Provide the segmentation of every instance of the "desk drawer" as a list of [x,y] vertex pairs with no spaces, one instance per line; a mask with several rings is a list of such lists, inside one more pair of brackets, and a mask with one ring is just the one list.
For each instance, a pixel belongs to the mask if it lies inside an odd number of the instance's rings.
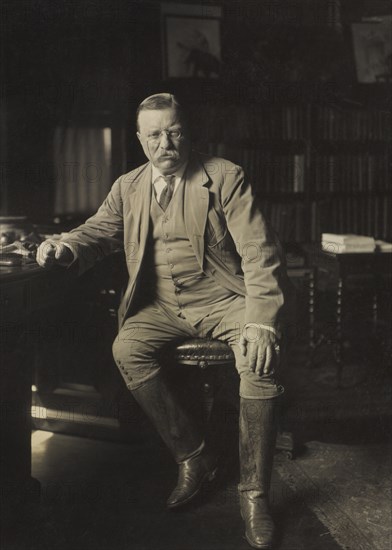
[[29,296],[28,299],[33,310],[38,310],[52,306],[56,306],[65,299],[66,292],[69,285],[69,281],[65,281],[63,276],[56,274],[56,276],[46,274],[43,276],[34,278],[30,280],[28,291]]
[[26,292],[28,281],[24,282],[11,282],[3,284],[0,289],[0,297],[1,319],[3,323],[22,318],[27,315],[30,309],[30,306],[28,298],[28,292]]
[[373,259],[357,259],[354,261],[342,261],[340,269],[341,273],[341,276],[369,276],[374,276],[375,265]]

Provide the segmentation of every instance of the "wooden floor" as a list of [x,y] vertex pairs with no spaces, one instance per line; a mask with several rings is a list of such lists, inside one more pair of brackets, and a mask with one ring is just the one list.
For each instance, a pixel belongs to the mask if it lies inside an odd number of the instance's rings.
[[[246,550],[250,548],[243,536],[243,526],[238,507],[238,436],[235,415],[227,414],[222,433],[223,444],[219,478],[189,508],[176,512],[165,510],[165,502],[176,481],[177,468],[161,442],[150,430],[147,437],[122,443],[37,430],[33,434],[33,475],[41,482],[40,502],[33,506],[26,504],[1,533],[1,550]],[[271,497],[274,517],[280,533],[277,549],[286,550],[388,550],[392,547],[391,464],[390,380],[390,370],[382,360],[358,367],[347,365],[349,385],[338,387],[334,384],[336,366],[325,357],[322,363],[306,367],[306,359],[299,350],[292,357],[295,364],[286,374],[286,417],[298,440],[298,455],[292,462],[278,452],[275,458]]]
[[[175,482],[177,469],[165,449],[156,441],[149,445],[144,443],[120,444],[40,431],[33,433],[33,474],[42,483],[41,503],[27,514],[21,513],[2,536],[1,550],[245,550],[249,547],[243,537],[243,525],[238,512],[237,483],[237,467],[235,451],[230,461],[226,455],[221,464],[221,477],[193,505],[182,511],[170,512],[165,510],[165,500]],[[273,513],[281,534],[278,547],[283,550],[390,549],[390,518],[391,512],[389,476],[390,449],[381,435],[382,441],[377,441],[374,429],[367,442],[346,444],[339,442],[339,435],[325,427],[318,440],[308,441],[296,460],[290,462],[281,454],[276,455],[272,486]]]

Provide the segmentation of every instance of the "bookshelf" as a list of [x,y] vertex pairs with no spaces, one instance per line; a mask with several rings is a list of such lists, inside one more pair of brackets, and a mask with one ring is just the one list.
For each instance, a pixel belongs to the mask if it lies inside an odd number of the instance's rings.
[[321,232],[354,232],[388,240],[392,239],[391,224],[391,169],[389,153],[391,120],[391,114],[382,110],[359,108],[342,108],[329,105],[312,104],[311,101],[285,105],[255,104],[210,104],[198,105],[194,126],[202,129],[195,144],[200,150],[229,159],[244,167],[248,176],[255,184],[256,192],[262,201],[265,213],[278,233],[282,242],[320,242]]

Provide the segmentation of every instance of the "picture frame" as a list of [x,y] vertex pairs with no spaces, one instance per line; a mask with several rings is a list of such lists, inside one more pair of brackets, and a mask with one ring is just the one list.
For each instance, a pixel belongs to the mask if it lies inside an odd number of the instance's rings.
[[216,79],[220,77],[221,63],[221,8],[205,10],[205,6],[180,6],[171,4],[166,6],[162,13],[163,37],[163,75],[165,79]]
[[392,17],[386,17],[378,21],[362,22],[351,24],[357,77],[359,83],[378,83],[391,81],[391,60],[392,48],[391,29]]

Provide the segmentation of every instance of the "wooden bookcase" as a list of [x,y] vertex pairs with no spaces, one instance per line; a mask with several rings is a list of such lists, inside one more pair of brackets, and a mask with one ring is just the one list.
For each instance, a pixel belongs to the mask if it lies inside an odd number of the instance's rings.
[[196,126],[203,129],[195,145],[199,150],[228,159],[244,167],[249,178],[255,182],[255,189],[263,203],[265,212],[283,242],[319,242],[322,232],[350,232],[368,235],[384,239],[391,239],[391,174],[389,152],[391,120],[391,114],[380,110],[350,109],[306,102],[284,105],[272,105],[259,103],[198,105]]

